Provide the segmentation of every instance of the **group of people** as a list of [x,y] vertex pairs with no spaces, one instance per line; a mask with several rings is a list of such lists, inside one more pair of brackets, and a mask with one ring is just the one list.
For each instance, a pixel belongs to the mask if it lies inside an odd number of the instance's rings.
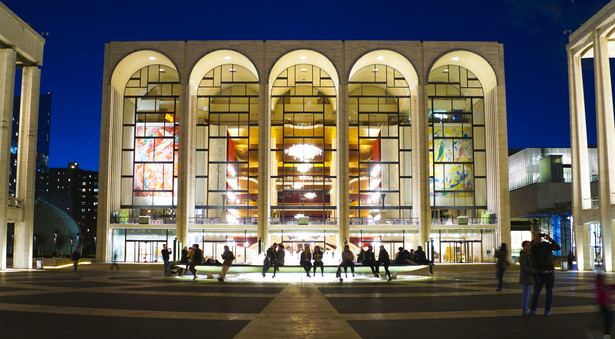
[[[519,259],[520,267],[519,283],[522,285],[522,315],[535,316],[539,297],[542,287],[546,287],[546,298],[544,315],[549,317],[551,308],[554,283],[554,260],[553,251],[560,251],[560,246],[549,234],[537,233],[531,242],[526,240],[522,242],[522,248]],[[502,289],[502,278],[506,265],[507,267],[509,262],[503,263],[504,259],[507,260],[508,253],[506,246],[502,246],[499,252],[496,256],[498,258],[496,263],[497,271],[497,275],[499,280],[498,291]],[[528,313],[528,304],[530,308]]]
[[[197,279],[197,273],[196,266],[204,263],[204,255],[198,244],[194,244],[189,249],[187,245],[181,250],[180,264],[185,264],[186,266],[185,270],[189,270],[193,275],[193,280]],[[233,253],[228,246],[224,245],[224,251],[221,255],[222,261],[222,269],[218,279],[220,281],[224,281],[227,273],[235,258]],[[164,244],[162,253],[165,266],[165,274],[170,274],[168,267],[169,255],[172,253],[166,247]],[[165,249],[169,252],[165,256]]]

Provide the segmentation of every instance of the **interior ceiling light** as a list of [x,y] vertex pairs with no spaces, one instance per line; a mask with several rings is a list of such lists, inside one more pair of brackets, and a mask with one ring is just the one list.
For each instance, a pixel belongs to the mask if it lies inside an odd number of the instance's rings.
[[293,185],[294,190],[295,189],[299,189],[303,188],[303,184],[299,182],[295,182]]
[[225,56],[224,59],[227,60],[231,60],[231,57],[229,56]]
[[308,193],[307,192],[304,196],[306,197],[304,198],[310,199],[314,199],[316,196],[316,194],[312,192]]
[[165,69],[161,68],[158,70],[161,72],[165,72]]
[[313,160],[317,156],[322,155],[323,151],[316,146],[308,144],[296,144],[286,149],[284,152],[289,155],[303,162]]
[[306,68],[302,68],[301,71],[302,72],[307,72],[307,69]]
[[300,58],[301,60],[305,60],[308,58],[305,56],[301,56]]
[[237,71],[233,68],[229,69],[230,72],[235,72]]
[[152,56],[148,58],[150,59],[149,60],[153,61],[157,59],[156,58]]
[[376,72],[378,72],[378,70],[379,69],[375,68],[371,71]]
[[460,59],[457,57],[452,57],[453,62],[454,61],[458,61]]
[[450,71],[448,69],[444,69],[443,72],[447,73]]
[[309,171],[312,166],[311,164],[304,163],[297,166],[297,170],[302,173],[305,173]]
[[379,56],[378,55],[377,60],[382,61],[383,60],[383,56]]

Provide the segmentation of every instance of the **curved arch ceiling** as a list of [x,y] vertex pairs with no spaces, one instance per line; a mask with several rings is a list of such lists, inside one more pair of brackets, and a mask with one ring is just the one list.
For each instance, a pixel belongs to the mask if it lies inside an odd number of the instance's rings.
[[126,85],[131,76],[136,72],[142,68],[151,65],[160,64],[171,68],[177,71],[177,68],[169,58],[159,52],[151,50],[144,50],[129,54],[118,63],[113,72],[111,79],[111,85],[123,94]]
[[472,52],[461,50],[450,52],[440,57],[432,66],[428,73],[441,66],[448,65],[454,65],[461,66],[469,70],[477,76],[483,88],[485,94],[497,86],[497,77],[491,65],[481,56]]

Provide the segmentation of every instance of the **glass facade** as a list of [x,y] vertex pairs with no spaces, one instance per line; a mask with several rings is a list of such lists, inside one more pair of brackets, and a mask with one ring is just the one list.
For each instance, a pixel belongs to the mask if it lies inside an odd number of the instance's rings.
[[176,114],[179,97],[179,80],[177,72],[169,67],[158,65],[152,65],[143,68],[133,74],[128,81],[124,94],[124,106],[123,119],[121,203],[122,208],[173,208],[177,203],[178,128],[178,123]]
[[282,223],[293,223],[308,219],[313,222],[327,222],[336,216],[336,141],[337,137],[336,118],[336,89],[330,76],[318,67],[306,64],[299,64],[288,68],[278,75],[273,84],[271,97],[273,109],[271,119],[271,207],[273,219]]
[[431,70],[428,85],[429,153],[430,188],[430,201],[434,218],[442,218],[462,216],[477,217],[486,209],[486,189],[485,116],[483,90],[478,78],[466,68],[454,65],[446,65]]
[[205,75],[199,85],[197,93],[196,154],[196,215],[205,218],[213,218],[212,222],[251,223],[257,212],[258,162],[258,131],[259,87],[257,77],[241,65],[225,64],[214,68]]
[[385,65],[374,64],[362,68],[354,74],[349,83],[349,159],[350,215],[352,224],[369,219],[380,219],[382,223],[387,219],[398,220],[411,217],[411,151],[410,91],[407,81],[396,69]]

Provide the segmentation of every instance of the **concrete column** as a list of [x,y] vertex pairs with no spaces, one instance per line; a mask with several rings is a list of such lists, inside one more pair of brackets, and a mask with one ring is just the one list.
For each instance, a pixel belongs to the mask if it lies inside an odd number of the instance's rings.
[[38,119],[40,80],[40,69],[36,67],[23,67],[19,127],[20,128],[18,145],[17,186],[17,198],[23,201],[24,215],[23,221],[15,224],[13,267],[28,269],[32,268],[33,239],[36,166]]
[[613,271],[613,264],[615,257],[615,251],[612,250],[615,243],[615,233],[611,224],[611,218],[609,212],[609,207],[611,203],[611,195],[615,190],[613,186],[613,172],[615,157],[615,132],[612,89],[611,86],[611,77],[609,63],[609,56],[607,38],[597,31],[594,31],[594,60],[596,112],[599,176],[600,218],[602,234],[604,261],[605,270],[609,272]]
[[176,212],[176,229],[177,241],[182,243],[182,245],[187,245],[188,239],[188,218],[194,214],[194,206],[190,206],[190,195],[191,189],[194,185],[192,171],[192,161],[194,158],[193,154],[196,150],[193,140],[193,129],[195,126],[192,112],[196,110],[196,107],[191,105],[192,103],[190,92],[190,86],[182,83],[178,107],[179,111],[177,115],[179,124],[178,167],[178,192]]
[[350,234],[349,211],[350,204],[349,191],[349,122],[348,99],[348,82],[346,76],[342,74],[340,81],[339,92],[337,98],[337,106],[338,110],[336,118],[337,130],[337,143],[336,147],[338,160],[337,173],[337,183],[338,197],[337,201],[338,217],[338,249],[337,253],[341,253],[346,243],[350,241]]
[[576,56],[568,49],[568,68],[569,90],[570,114],[572,170],[572,204],[573,226],[575,237],[577,265],[579,270],[589,270],[589,242],[583,236],[583,229],[587,227],[582,221],[582,209],[591,209],[591,199],[588,151],[583,81],[582,76],[581,60],[580,56]]
[[430,198],[429,175],[429,147],[428,124],[428,98],[426,85],[419,85],[415,100],[411,114],[412,118],[412,167],[413,217],[419,219],[419,245],[424,246],[429,239],[431,228],[431,213]]
[[263,243],[262,249],[267,248],[269,243],[268,230],[270,210],[269,188],[271,184],[270,169],[271,145],[271,119],[270,88],[267,79],[268,75],[262,75],[259,90],[259,115],[258,119],[259,133],[259,137],[258,157],[259,161],[258,178],[258,221],[257,236]]
[[0,270],[6,269],[7,229],[8,186],[11,142],[12,124],[16,59],[16,52],[11,49],[0,49]]

